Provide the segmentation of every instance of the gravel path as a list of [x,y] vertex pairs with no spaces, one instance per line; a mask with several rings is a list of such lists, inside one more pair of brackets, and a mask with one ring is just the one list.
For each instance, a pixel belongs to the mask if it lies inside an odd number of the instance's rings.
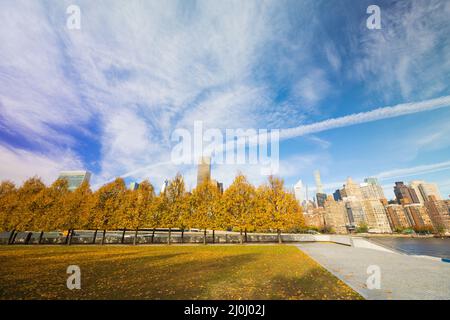
[[[398,253],[391,253],[368,249],[350,247],[331,243],[304,243],[296,246],[309,255],[315,260],[366,298],[373,300],[398,299],[450,299],[450,263],[441,262],[426,258],[410,256]],[[381,289],[368,289],[366,282],[371,275],[366,271],[371,264],[379,267],[381,278]]]

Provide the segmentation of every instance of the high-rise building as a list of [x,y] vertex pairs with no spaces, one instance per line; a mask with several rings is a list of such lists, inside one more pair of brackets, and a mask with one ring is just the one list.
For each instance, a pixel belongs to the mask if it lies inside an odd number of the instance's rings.
[[364,210],[368,227],[370,232],[379,233],[391,233],[391,228],[387,216],[386,211],[382,203],[377,199],[367,199],[362,201],[363,210]]
[[217,187],[217,188],[222,195],[223,193],[223,183],[219,182],[218,181],[213,179],[212,181],[211,179],[211,183],[216,187]]
[[433,196],[438,200],[442,200],[441,195],[437,185],[434,183],[428,183],[422,180],[415,180],[410,182],[409,186],[414,190],[418,198],[420,203],[423,204],[427,201],[428,201],[429,196]]
[[160,192],[162,194],[164,193],[169,183],[170,182],[166,179],[161,187]]
[[450,202],[445,200],[439,200],[434,196],[430,196],[425,203],[427,209],[432,223],[435,229],[439,231],[443,229],[445,231],[450,231]]
[[317,170],[315,172],[314,170],[314,175],[316,186],[316,193],[322,193],[323,195],[323,188],[321,180],[320,172],[321,171]]
[[351,197],[347,197],[343,198],[347,212],[347,213],[349,224],[355,227],[364,225],[368,225],[368,223],[364,209],[360,200],[353,196],[349,196]]
[[405,204],[420,203],[420,201],[414,189],[405,185],[403,182],[395,182],[394,191],[396,197],[399,204]]
[[347,197],[352,197],[356,199],[357,200],[362,200],[363,196],[360,185],[354,182],[351,177],[347,177],[346,183],[340,191],[341,196],[342,198]]
[[414,227],[418,228],[431,227],[433,226],[427,210],[426,207],[418,203],[414,203],[412,204],[408,204],[404,205],[404,208],[405,212],[410,224]]
[[206,180],[211,180],[211,158],[209,157],[205,157],[205,156],[200,158],[198,166],[197,181],[197,185],[203,184],[202,183]]
[[381,200],[379,199],[384,199],[385,197],[383,190],[381,186],[376,178],[367,178],[363,181],[365,182],[359,186],[361,186],[361,190],[365,199],[376,199]]
[[129,185],[129,189],[132,190],[137,190],[139,187],[139,183],[135,182],[131,182]]
[[339,189],[338,189],[333,193],[333,197],[335,201],[339,201],[342,200],[342,197]]
[[317,206],[319,207],[323,207],[325,202],[327,199],[327,194],[323,193],[318,193],[316,194]]
[[300,203],[298,204],[302,204],[305,199],[305,192],[303,186],[302,180],[299,180],[294,186],[294,192],[296,200]]
[[405,213],[405,211],[402,205],[396,204],[389,204],[386,206],[387,216],[392,230],[404,229],[412,227]]
[[68,181],[68,188],[71,192],[72,191],[76,189],[85,182],[89,183],[91,175],[91,173],[87,171],[61,171],[58,179],[64,179]]
[[324,204],[324,218],[325,226],[333,229],[336,233],[343,234],[347,233],[347,227],[348,221],[346,208],[344,202],[340,201],[335,201],[332,196],[328,196]]

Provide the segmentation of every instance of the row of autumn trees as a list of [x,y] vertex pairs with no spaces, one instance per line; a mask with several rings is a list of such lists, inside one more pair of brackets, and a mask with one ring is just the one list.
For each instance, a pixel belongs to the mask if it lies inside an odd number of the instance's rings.
[[0,187],[0,230],[43,231],[80,229],[103,229],[178,228],[184,230],[194,228],[198,229],[247,231],[268,231],[277,232],[294,230],[303,227],[304,223],[301,209],[293,194],[285,191],[283,180],[271,176],[266,183],[256,188],[248,182],[245,176],[238,174],[228,189],[222,194],[215,185],[208,181],[199,185],[191,192],[187,192],[183,178],[179,173],[168,185],[163,193],[156,195],[153,185],[147,181],[142,182],[137,190],[127,190],[124,180],[119,178],[93,192],[87,183],[70,192],[66,180],[58,180],[48,187],[38,178],[30,178],[19,188],[9,181],[1,182]]

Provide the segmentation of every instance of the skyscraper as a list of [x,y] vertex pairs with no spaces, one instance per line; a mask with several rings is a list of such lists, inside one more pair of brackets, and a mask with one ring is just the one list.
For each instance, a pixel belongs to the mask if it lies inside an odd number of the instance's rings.
[[324,203],[327,198],[327,193],[326,195],[323,191],[323,187],[321,181],[320,172],[321,171],[318,170],[314,171],[314,175],[316,186],[316,194],[317,206],[319,207],[323,207],[324,205]]
[[314,175],[316,186],[316,193],[324,193],[323,191],[323,187],[321,181],[320,172],[321,171],[317,170],[315,172],[314,170]]
[[[378,182],[377,178],[370,177],[372,178],[368,178],[364,179],[365,184],[361,184],[363,195],[364,196],[366,196],[365,192],[368,192],[372,198],[373,199],[385,199],[385,196],[382,188]],[[362,187],[365,186],[367,187]]]
[[449,201],[443,200],[439,200],[434,196],[430,196],[425,204],[430,217],[432,223],[436,230],[443,229],[450,232],[450,212]]
[[345,204],[341,201],[338,202],[334,200],[332,196],[328,196],[324,204],[324,217],[325,225],[333,229],[337,233],[343,234],[347,233],[347,226],[348,219]]
[[294,188],[294,192],[296,200],[300,203],[298,204],[302,204],[305,199],[304,192],[305,194],[304,190],[302,180],[300,180],[295,184]]
[[427,201],[429,200],[429,196],[433,196],[437,199],[435,200],[440,200],[442,199],[438,188],[436,184],[434,183],[428,183],[422,180],[415,180],[410,182],[409,186],[414,190],[418,198],[420,203],[423,204]]
[[91,173],[87,171],[62,171],[59,176],[58,179],[64,179],[68,181],[68,188],[71,192],[72,191],[76,189],[84,182],[85,182],[89,183],[91,175]]
[[201,157],[199,161],[198,168],[197,181],[197,185],[199,185],[202,183],[206,180],[211,180],[211,158],[209,157]]
[[139,187],[139,183],[137,182],[131,182],[129,185],[129,189],[132,190],[137,190]]
[[407,186],[402,182],[395,182],[394,191],[396,197],[399,204],[403,204],[420,203],[420,201],[414,189]]

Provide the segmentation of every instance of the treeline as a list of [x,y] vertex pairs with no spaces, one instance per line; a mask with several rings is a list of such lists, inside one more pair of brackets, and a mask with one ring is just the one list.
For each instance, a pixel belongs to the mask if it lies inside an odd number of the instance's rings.
[[127,190],[124,180],[119,178],[93,192],[87,182],[72,192],[68,190],[67,180],[58,180],[48,187],[37,177],[28,179],[18,188],[11,182],[5,181],[0,184],[0,230],[5,231],[15,230],[26,231],[46,231],[80,229],[113,229],[168,228],[214,230],[257,231],[268,231],[277,232],[297,230],[305,225],[300,207],[293,194],[285,191],[283,180],[271,176],[265,184],[255,187],[247,181],[245,176],[238,174],[232,184],[222,194],[215,185],[208,181],[198,186],[191,192],[187,192],[183,178],[179,173],[171,180],[163,193],[156,195],[153,185],[148,181],[141,182],[137,190]]

